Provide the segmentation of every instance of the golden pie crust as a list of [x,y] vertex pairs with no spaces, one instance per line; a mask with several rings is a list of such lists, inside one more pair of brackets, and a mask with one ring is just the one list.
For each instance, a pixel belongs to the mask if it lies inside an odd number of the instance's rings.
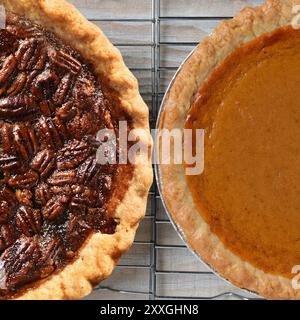
[[[159,124],[159,128],[207,128],[211,123],[215,124],[209,133],[217,139],[229,139],[243,124],[242,115],[249,118],[244,122],[249,124],[252,116],[254,126],[267,123],[254,118],[258,116],[253,110],[244,110],[244,114],[240,113],[241,118],[237,117],[238,104],[234,105],[237,101],[248,102],[256,97],[252,90],[251,83],[259,80],[254,71],[259,68],[265,77],[270,70],[264,69],[264,62],[269,53],[267,49],[277,42],[279,55],[281,50],[293,48],[294,36],[297,51],[299,40],[299,32],[290,27],[296,13],[292,10],[300,1],[271,0],[256,8],[245,8],[236,17],[220,24],[213,33],[202,41],[180,70],[166,97]],[[293,288],[291,280],[294,276],[285,263],[279,263],[275,266],[268,266],[268,256],[259,257],[260,248],[256,246],[257,252],[252,252],[259,241],[252,237],[259,237],[269,250],[272,241],[263,235],[257,234],[250,224],[255,225],[255,217],[249,217],[247,226],[245,215],[239,215],[238,207],[252,205],[251,213],[255,212],[255,201],[243,197],[249,193],[240,189],[242,185],[231,180],[226,170],[234,170],[234,162],[238,168],[239,156],[234,161],[230,150],[215,145],[216,152],[209,150],[207,156],[210,167],[206,170],[201,181],[196,177],[186,177],[184,165],[161,165],[161,188],[166,207],[181,230],[187,243],[203,260],[221,275],[239,287],[247,289],[268,298],[279,299],[300,299],[300,291]],[[232,207],[232,212],[225,212],[225,217],[221,216],[224,197],[220,200],[213,187],[220,191],[222,187],[220,183],[224,183],[224,191],[228,187],[235,194],[228,193],[226,208]],[[275,245],[295,263],[299,261],[295,252],[284,252],[285,236],[279,232],[281,239],[274,237]],[[257,221],[261,221],[259,231],[275,235],[263,227],[272,226],[272,210],[269,216],[258,216]],[[261,105],[262,100],[268,100],[268,96],[262,97],[263,92],[256,89],[258,100],[253,102],[253,107]],[[288,63],[292,68],[290,81],[296,73],[297,62],[291,60],[298,55],[294,54]],[[212,169],[224,165],[224,176],[220,181]],[[230,114],[210,111],[214,104],[222,110],[232,108]],[[241,223],[246,223],[242,239],[232,235],[232,231],[242,232]],[[237,85],[231,88],[225,81],[232,76]],[[273,113],[260,110],[262,119],[267,116],[271,119]],[[225,97],[218,105],[218,92],[225,92]],[[223,164],[222,153],[218,154],[219,150],[228,152]],[[242,95],[250,94],[244,101],[239,90],[248,91]],[[286,216],[287,222],[298,215],[290,211],[291,217]],[[248,53],[255,49],[260,60]],[[249,64],[245,78],[242,68]],[[232,129],[221,133],[235,121]],[[235,142],[243,144],[243,139],[234,139]],[[240,81],[244,81],[242,89],[238,89]],[[253,176],[254,185],[260,176]],[[243,244],[249,238],[248,252],[246,252],[247,243]],[[259,130],[255,130],[251,133],[259,135]],[[252,75],[251,62],[255,67]],[[221,128],[218,132],[217,123],[221,124]],[[243,65],[243,59],[250,59]],[[264,225],[264,218],[270,221]],[[290,127],[287,131],[292,132],[294,128]],[[286,98],[288,104],[292,109],[292,105]],[[206,149],[210,142],[205,142]],[[276,220],[273,227],[278,227]],[[292,249],[298,248],[295,243]],[[232,159],[231,164],[225,162]],[[225,182],[227,178],[229,182],[227,186]],[[207,211],[207,203],[211,212]],[[276,261],[273,256],[269,260]],[[283,96],[287,93],[282,89]],[[218,155],[219,159],[211,158]],[[230,93],[226,96],[227,88]],[[251,149],[247,144],[246,150]],[[293,236],[294,229],[290,229]],[[267,251],[266,255],[273,254]],[[250,196],[256,196],[255,192]],[[298,130],[297,124],[294,129]],[[285,217],[283,212],[283,223]],[[204,158],[206,153],[204,148]]]
[[[144,134],[140,133],[139,138],[150,150],[152,142],[149,130],[148,110],[139,93],[137,81],[125,65],[119,51],[112,45],[99,28],[86,20],[74,6],[63,0],[2,0],[0,4],[10,11],[40,25],[53,33],[66,44],[78,51],[93,66],[95,75],[105,80],[109,90],[114,91],[114,98],[119,101],[118,106],[132,121],[132,128],[143,129]],[[62,271],[34,284],[34,287],[27,290],[17,299],[79,299],[89,294],[95,285],[109,276],[120,257],[132,245],[138,224],[145,214],[148,191],[152,182],[152,169],[150,161],[140,164],[138,157],[136,163],[133,167],[133,175],[128,188],[122,200],[117,206],[114,217],[119,223],[114,234],[93,233],[88,239],[80,250],[78,256],[74,262],[66,266]],[[139,157],[145,157],[142,153]]]

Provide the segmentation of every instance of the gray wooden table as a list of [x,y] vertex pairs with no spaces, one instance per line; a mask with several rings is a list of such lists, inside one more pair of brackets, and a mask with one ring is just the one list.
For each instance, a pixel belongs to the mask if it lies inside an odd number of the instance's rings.
[[[216,26],[221,19],[228,18],[247,5],[259,5],[263,0],[84,0],[71,0],[81,11],[86,17],[101,27],[114,44],[118,46],[122,53],[127,64],[138,78],[142,95],[149,107],[152,128],[154,127],[157,114],[162,97],[170,81],[181,62],[200,40]],[[94,290],[88,299],[172,299],[181,298],[212,299],[222,299],[247,298],[251,295],[232,286],[215,275],[188,250],[173,228],[165,212],[155,187],[153,187],[149,197],[147,216],[140,226],[135,242],[131,250],[122,259],[111,277]]]

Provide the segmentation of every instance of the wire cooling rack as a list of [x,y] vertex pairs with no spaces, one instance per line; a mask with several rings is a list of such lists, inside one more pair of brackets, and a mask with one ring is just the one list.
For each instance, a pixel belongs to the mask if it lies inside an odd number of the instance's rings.
[[[99,25],[121,51],[127,64],[139,80],[142,94],[150,110],[150,116],[151,128],[155,128],[157,117],[162,99],[168,84],[185,56],[192,50],[206,33],[210,32],[221,19],[229,18],[232,14],[245,5],[257,5],[263,1],[223,0],[188,0],[184,1],[176,0],[122,0],[118,1],[104,0],[73,0],[72,2],[92,21]],[[217,277],[188,250],[173,228],[164,209],[158,193],[157,186],[153,185],[150,193],[146,218],[141,224],[133,247],[129,253],[124,256],[111,277],[96,288],[88,299],[191,299],[245,299],[252,298],[251,294],[238,289]]]

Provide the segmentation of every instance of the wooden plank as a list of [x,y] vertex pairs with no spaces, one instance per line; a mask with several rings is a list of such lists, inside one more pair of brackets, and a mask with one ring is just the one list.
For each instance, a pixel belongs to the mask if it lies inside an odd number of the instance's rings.
[[[216,25],[221,21],[217,20],[180,20],[176,19],[174,20],[162,20],[160,26],[160,41],[164,43],[193,42],[200,42],[207,34],[211,32]],[[173,67],[177,68],[182,62],[194,47],[193,46],[162,45],[160,51],[160,67]],[[160,92],[164,92],[168,86],[176,71],[164,71],[159,72],[159,88]]]
[[106,280],[102,282],[100,288],[109,288],[114,290],[125,291],[133,291],[143,293],[149,293],[150,275],[150,270],[147,268],[140,268],[134,267],[130,268],[116,267],[111,277]]
[[159,64],[161,68],[167,67],[178,68],[182,63],[185,59],[195,47],[196,45],[183,46],[181,45],[161,45],[160,48],[160,59]]
[[122,257],[118,265],[120,266],[124,265],[131,266],[149,266],[150,264],[150,259],[151,245],[149,244],[145,244],[135,243],[128,252],[124,255]]
[[110,21],[95,21],[94,23],[102,29],[102,30],[111,41],[114,44],[118,43],[125,44],[138,44],[136,45],[145,44],[152,44],[152,22],[124,22],[120,21],[116,22]]
[[[145,268],[130,268],[116,267],[112,275],[106,280],[102,282],[100,287],[96,288],[91,295],[86,298],[88,300],[94,300],[109,299],[118,300],[123,299],[128,300],[143,299],[149,299],[149,295],[148,293],[150,290],[150,273],[149,269]],[[140,292],[138,293],[132,293],[134,292]],[[107,288],[112,290],[105,289]]]
[[139,82],[139,89],[141,94],[144,95],[151,95],[152,93],[152,71],[150,70],[134,70],[133,73],[135,75]]
[[235,15],[238,11],[247,6],[256,6],[264,2],[263,0],[183,0],[160,0],[161,4],[161,16],[164,17],[229,17]]
[[255,297],[255,296],[247,292],[240,289],[234,287],[227,282],[220,279],[216,275],[212,274],[157,274],[157,295],[160,296],[184,297],[197,298],[201,297],[204,298],[211,298],[219,296],[225,293],[231,292],[240,295],[244,297],[251,298]]
[[146,213],[147,216],[151,216],[153,214],[155,207],[154,209],[155,203],[155,194],[151,192],[150,193],[148,197],[148,199]]
[[147,217],[141,222],[136,234],[135,241],[142,242],[149,242],[152,240],[152,236],[153,220],[152,218]]
[[149,112],[150,121],[155,118],[156,118],[156,117],[154,113],[153,106],[152,102],[153,98],[151,94],[142,94],[142,97],[147,106],[148,106],[150,114]]
[[181,239],[175,230],[170,222],[166,223],[157,223],[156,228],[156,241],[158,245],[168,245],[185,246],[184,242]]
[[214,28],[220,23],[220,20],[215,19],[211,20],[191,20],[174,19],[170,20],[162,20],[160,23],[160,41],[163,42],[200,42],[207,34],[211,33]]
[[156,255],[157,259],[156,260],[157,264],[156,265],[158,271],[170,271],[175,272],[179,271],[179,272],[183,271],[194,272],[211,272],[211,270],[194,255],[189,249],[185,248],[158,248],[156,251]]
[[127,293],[118,292],[114,292],[109,290],[103,289],[98,289],[91,292],[93,293],[84,299],[87,300],[149,300],[149,294],[136,294],[125,292]]
[[167,215],[163,205],[162,201],[160,197],[157,197],[156,200],[156,216],[157,220],[168,221],[169,221],[169,219],[168,215]]
[[150,46],[145,46],[141,47],[135,46],[121,46],[123,47],[118,47],[120,50],[123,56],[125,62],[128,67],[136,69],[139,68],[145,69],[146,68],[151,69],[152,55],[151,57],[152,51],[152,47]]
[[128,19],[132,18],[139,19],[150,19],[152,15],[152,5],[151,0],[68,0],[72,3],[89,19],[99,20],[102,19]]

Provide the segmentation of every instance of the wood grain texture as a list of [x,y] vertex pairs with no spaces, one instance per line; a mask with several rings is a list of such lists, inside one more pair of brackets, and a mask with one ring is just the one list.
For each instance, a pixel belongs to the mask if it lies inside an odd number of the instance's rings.
[[152,13],[152,5],[151,0],[68,0],[72,3],[89,19],[97,20],[104,19],[151,19]]
[[152,229],[154,224],[153,222],[153,218],[145,216],[147,217],[141,222],[135,238],[136,241],[143,242],[150,242],[152,239]]
[[182,42],[188,43],[191,42],[199,42],[217,26],[221,22],[218,20],[214,20],[206,19],[202,20],[188,19],[174,19],[170,20],[160,20],[160,41],[163,42],[175,42],[173,43]]
[[177,248],[178,247],[172,248],[167,248],[163,247],[156,250],[156,267],[158,272],[163,271],[177,272],[177,271],[181,272],[185,271],[192,272],[210,272],[210,269],[205,265],[199,262],[199,259],[195,255],[191,254],[189,250],[185,247]]
[[117,21],[101,21],[97,20],[93,22],[98,26],[99,26],[109,39],[115,44],[131,44],[136,45],[145,44],[152,45],[152,22],[139,22],[137,21],[133,22],[125,21],[127,22]]
[[213,274],[181,274],[179,277],[178,274],[170,274],[160,273],[157,277],[157,281],[158,285],[157,292],[158,296],[181,297],[199,298],[200,297],[204,299],[217,297],[226,293],[231,292],[245,297],[252,298],[253,295],[234,287],[226,281],[221,280]]
[[150,260],[151,246],[149,243],[145,244],[141,243],[134,243],[131,249],[127,254],[122,257],[119,263],[120,266],[149,266],[150,264]]
[[160,62],[159,60],[160,67],[165,68],[178,68],[185,59],[193,49],[194,49],[195,45],[181,46],[183,45],[161,45],[160,50]]
[[161,0],[161,17],[176,17],[180,16],[189,17],[230,17],[237,13],[238,11],[247,6],[256,6],[264,2],[260,0]]
[[148,293],[149,291],[150,272],[149,268],[135,267],[124,267],[120,266],[116,267],[113,273],[113,276],[102,282],[101,287],[108,287],[114,290],[120,290],[120,291],[132,288],[134,285],[135,290],[141,293]]

